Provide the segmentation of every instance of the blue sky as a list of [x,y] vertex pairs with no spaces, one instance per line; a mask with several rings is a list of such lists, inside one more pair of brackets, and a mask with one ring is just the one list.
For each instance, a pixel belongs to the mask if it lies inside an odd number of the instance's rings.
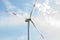
[[[33,5],[35,1],[36,0],[0,0],[0,40],[27,40],[27,22],[26,24],[25,19],[29,17],[29,13],[31,12]],[[40,33],[44,35],[45,39],[46,40],[60,40],[59,36],[60,38],[59,32],[60,34],[59,30],[60,32],[59,28],[60,30],[60,1],[58,0],[38,0],[39,5],[37,4],[36,8],[35,8],[32,16],[32,20],[35,24],[38,29],[39,29]],[[41,38],[41,37],[32,24],[30,24],[30,40],[45,40]],[[17,15],[18,16],[14,16],[13,13],[16,13]],[[9,10],[8,11],[8,12],[5,11]]]

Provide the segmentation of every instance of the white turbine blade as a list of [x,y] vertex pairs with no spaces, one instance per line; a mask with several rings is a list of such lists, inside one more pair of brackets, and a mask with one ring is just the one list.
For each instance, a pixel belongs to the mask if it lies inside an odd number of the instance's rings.
[[32,15],[32,13],[33,11],[35,6],[34,5],[30,14],[30,19]]
[[23,15],[17,14],[19,13],[8,11],[8,10],[4,12],[6,13],[16,17],[22,17],[22,15],[24,20],[25,20],[27,16],[28,18],[29,16],[27,13]]
[[34,4],[30,14],[30,19],[31,17],[33,12],[36,4],[37,2],[37,0],[36,0]]
[[6,10],[5,13],[7,13],[13,16],[21,17],[21,15],[17,14],[15,13],[17,12],[13,12]]
[[34,26],[43,39],[44,39],[44,37],[39,31],[32,20],[31,21],[31,22]]

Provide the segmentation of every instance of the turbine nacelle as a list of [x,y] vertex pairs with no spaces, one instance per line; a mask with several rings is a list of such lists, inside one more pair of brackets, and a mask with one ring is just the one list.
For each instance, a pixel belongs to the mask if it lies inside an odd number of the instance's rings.
[[31,21],[31,18],[29,18],[24,21],[27,22]]

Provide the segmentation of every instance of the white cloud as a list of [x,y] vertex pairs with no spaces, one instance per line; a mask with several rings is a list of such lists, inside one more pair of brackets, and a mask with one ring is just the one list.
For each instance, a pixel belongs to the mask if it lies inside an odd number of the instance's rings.
[[48,4],[49,2],[49,0],[45,0],[47,1],[44,3]]
[[[46,16],[48,15],[44,16],[40,14],[41,15],[39,15],[32,19],[35,24],[40,31],[42,30],[45,35],[44,35],[46,40],[60,40],[59,36],[60,38],[60,18],[57,19],[58,14],[59,15],[58,13],[55,17],[50,15],[51,16]],[[46,32],[46,33],[45,34],[45,32]]]
[[[40,15],[39,13],[35,18],[32,19],[35,24],[39,28],[39,30],[42,30],[48,33],[45,35],[46,37],[45,37],[47,40],[60,40],[59,36],[60,37],[60,20],[57,20],[56,18],[50,17],[47,16],[47,17],[44,16],[42,14]],[[1,24],[12,24],[15,25],[15,24],[20,24],[20,23],[23,23],[25,19],[23,18],[23,16],[19,18],[16,17],[9,17],[6,19],[1,20],[2,23]],[[8,8],[8,9],[10,8],[11,9],[11,8],[15,8],[15,7],[13,7],[12,6]],[[22,40],[24,40],[24,37],[21,38]],[[10,5],[9,3],[7,4],[5,1],[6,5],[8,5],[9,4]],[[18,40],[21,40],[19,39],[20,37],[18,37]],[[60,2],[56,1],[59,4]],[[56,14],[59,15],[59,14]],[[8,7],[8,6],[7,6]],[[43,10],[42,10],[43,11]],[[25,17],[25,16],[24,16]]]
[[60,5],[60,0],[56,0],[56,4]]
[[24,17],[19,17],[21,18],[15,17],[4,17],[4,18],[0,20],[0,25],[15,25],[22,24],[24,21],[25,20]]
[[47,19],[47,23],[48,23],[53,26],[60,27],[60,19],[58,20],[52,17],[50,17]]
[[27,38],[27,36],[21,36],[17,37],[17,40],[26,40]]
[[[60,31],[60,16],[58,12],[52,8],[51,7],[51,6],[45,4],[41,5],[39,3],[40,7],[41,8],[38,8],[40,12],[34,17],[32,19],[35,24],[39,30],[40,32],[42,30],[45,35],[44,35],[46,40],[58,40],[56,39],[60,40],[59,36],[60,38],[60,33],[59,35]],[[44,16],[44,14],[45,14],[45,15]],[[45,32],[47,33],[44,33]]]
[[[48,4],[49,2],[50,1],[46,0],[47,3],[39,4],[41,3],[36,3],[36,6],[34,7],[38,8],[39,12],[44,12],[43,13],[43,15],[50,14],[52,13],[53,14],[57,11],[55,10]],[[40,14],[41,13],[39,13],[39,14]]]

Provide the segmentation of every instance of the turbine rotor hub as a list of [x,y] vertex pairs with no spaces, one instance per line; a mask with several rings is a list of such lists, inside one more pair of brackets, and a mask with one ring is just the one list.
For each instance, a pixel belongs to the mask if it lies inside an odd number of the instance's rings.
[[28,19],[26,19],[25,22],[28,22],[32,19],[30,18]]

